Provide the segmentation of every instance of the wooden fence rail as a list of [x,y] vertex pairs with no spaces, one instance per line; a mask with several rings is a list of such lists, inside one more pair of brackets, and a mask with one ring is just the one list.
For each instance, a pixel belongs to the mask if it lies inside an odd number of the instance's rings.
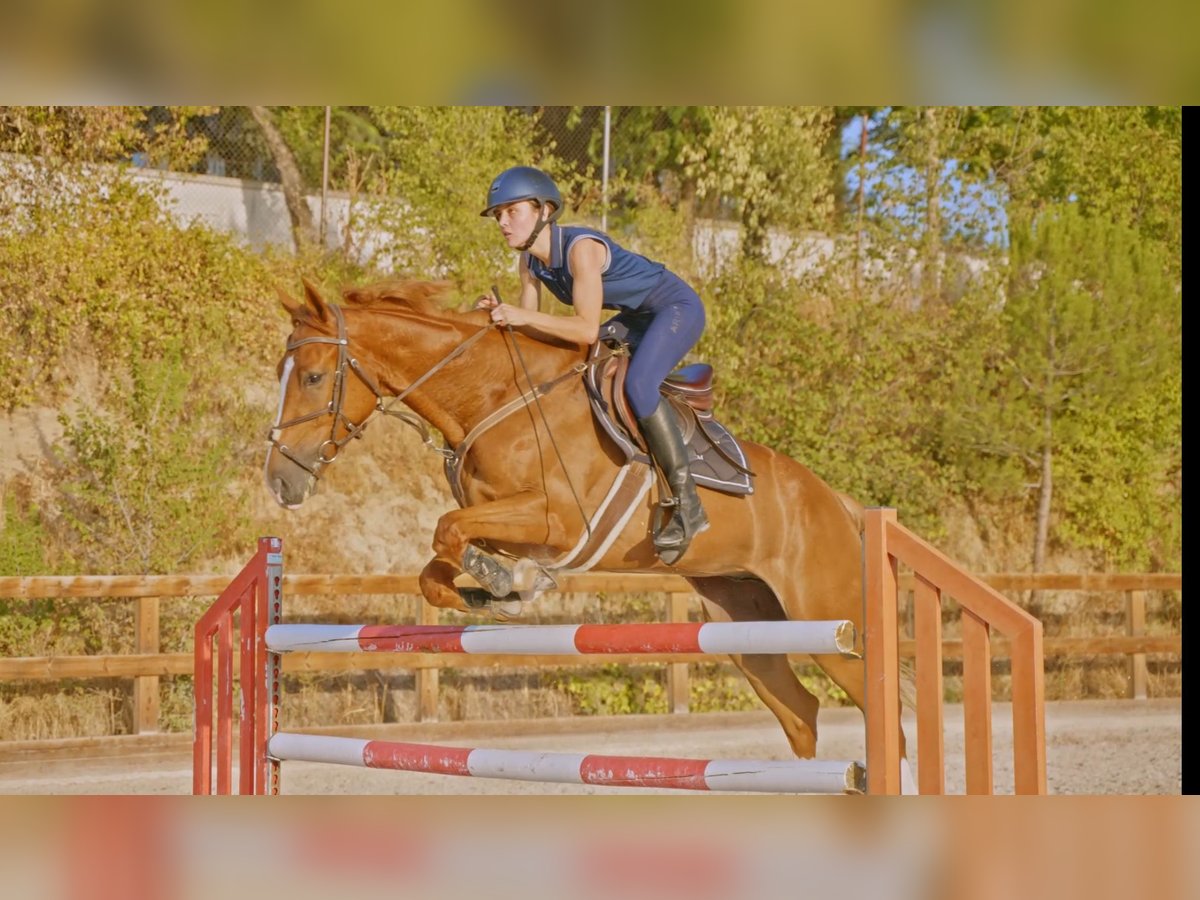
[[[133,678],[134,733],[157,732],[159,678],[192,673],[192,652],[160,653],[159,603],[167,598],[218,596],[229,584],[229,575],[174,575],[166,576],[58,576],[0,577],[0,599],[81,599],[135,601],[135,650],[132,654],[0,658],[0,682],[101,678]],[[1013,593],[1031,590],[1126,594],[1125,635],[1045,638],[1045,656],[1127,655],[1130,698],[1146,697],[1147,654],[1182,654],[1182,635],[1145,635],[1147,591],[1182,591],[1182,573],[1058,574],[998,573],[976,576],[997,591]],[[339,672],[366,669],[414,669],[419,720],[436,720],[440,668],[555,667],[658,663],[668,666],[667,702],[671,713],[688,712],[688,663],[720,659],[702,654],[669,654],[631,657],[609,656],[599,660],[493,654],[459,658],[417,653],[335,655],[292,653],[284,660],[284,672]],[[416,575],[383,574],[353,575],[285,574],[282,579],[285,596],[402,595],[416,598],[419,624],[435,624],[438,611],[422,601]],[[697,601],[687,582],[678,576],[585,574],[561,577],[557,593],[666,594],[669,622],[685,622]],[[944,658],[962,658],[962,641],[943,640]],[[912,610],[913,575],[902,573],[898,583]],[[909,639],[900,642],[900,656],[913,656],[915,644],[910,622]],[[1007,645],[997,638],[992,648],[993,657],[1006,657]],[[803,663],[808,658],[797,655],[792,662]]]

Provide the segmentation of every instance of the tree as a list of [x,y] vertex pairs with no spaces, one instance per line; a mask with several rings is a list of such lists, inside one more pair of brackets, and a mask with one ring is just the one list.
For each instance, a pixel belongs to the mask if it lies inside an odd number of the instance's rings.
[[1181,298],[1160,247],[1125,226],[1101,218],[1085,216],[1075,203],[1049,206],[1029,224],[1014,228],[1006,299],[996,315],[996,347],[965,380],[966,394],[959,396],[952,428],[963,449],[995,461],[1004,484],[1021,478],[1033,494],[1035,515],[1033,571],[1043,570],[1056,507],[1056,471],[1065,455],[1085,444],[1096,423],[1117,414],[1159,386],[1178,363],[1180,348]]
[[1029,220],[1049,204],[1075,202],[1087,215],[1100,216],[1132,228],[1141,235],[1162,245],[1176,274],[1180,271],[1182,216],[1182,111],[1176,107],[973,107],[961,117],[957,155],[965,172],[993,180],[1002,188],[1010,222]]
[[1179,571],[1182,566],[1182,398],[1181,372],[1175,370],[1107,413],[1087,416],[1080,422],[1078,443],[1061,451],[1056,464],[1057,532],[1065,543],[1091,551],[1102,566],[1108,569],[1142,571]]
[[833,223],[835,163],[824,152],[833,129],[833,113],[828,107],[719,107],[712,112],[712,127],[705,144],[685,150],[685,158],[696,170],[700,197],[714,196],[731,205],[742,224],[742,255],[766,262],[773,256],[767,239],[771,228],[797,236],[808,229],[826,229]]
[[[681,214],[689,242],[693,235],[695,217],[699,214],[698,178],[700,173],[692,162],[697,148],[708,146],[713,128],[713,107],[679,106],[614,107],[611,132],[610,165],[610,205],[621,211],[635,209],[644,202],[645,188],[649,188],[656,197]],[[602,131],[598,127],[598,117],[594,116],[588,143],[588,161],[595,170],[603,163]],[[589,123],[583,108],[574,108],[566,124],[577,127]]]
[[0,149],[37,158],[43,167],[64,163],[128,162],[135,152],[143,152],[149,165],[186,170],[202,157],[207,147],[207,138],[193,133],[192,123],[216,112],[217,107],[188,106],[176,107],[88,107],[55,106],[51,107],[0,107]]
[[383,137],[384,156],[372,183],[379,200],[368,217],[381,235],[376,258],[392,270],[422,277],[451,278],[461,287],[481,291],[497,280],[498,273],[509,273],[511,287],[515,290],[515,258],[495,233],[495,225],[480,218],[489,184],[500,171],[515,164],[540,165],[559,178],[566,170],[550,153],[551,148],[539,147],[534,140],[534,119],[521,111],[495,107],[373,107],[369,113]]
[[295,156],[275,123],[270,111],[264,106],[249,106],[254,119],[262,131],[280,176],[297,250],[302,252],[309,247],[317,246],[319,239],[305,195],[304,184]]
[[[368,109],[363,107],[331,106],[330,110],[329,181],[331,188],[344,189],[351,187],[346,181],[352,158],[362,160],[381,156],[384,150],[384,140]],[[304,183],[311,190],[321,184],[324,167],[324,150],[325,106],[287,106],[273,108],[272,112],[275,123],[294,156]]]

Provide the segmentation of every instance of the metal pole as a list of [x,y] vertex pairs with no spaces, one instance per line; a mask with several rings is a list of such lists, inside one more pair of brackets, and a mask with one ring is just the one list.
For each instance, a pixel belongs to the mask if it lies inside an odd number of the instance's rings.
[[856,255],[854,275],[855,287],[855,293],[859,293],[860,277],[862,266],[862,243],[865,196],[866,157],[868,134],[868,116],[864,113],[861,117],[860,150],[860,156],[858,176],[858,217],[856,231]]
[[607,231],[608,188],[609,174],[611,115],[611,106],[604,106],[603,168],[602,177],[602,212],[601,231]]
[[320,243],[323,249],[325,245],[326,231],[326,201],[328,185],[331,106],[325,106],[324,130],[323,163],[320,227]]

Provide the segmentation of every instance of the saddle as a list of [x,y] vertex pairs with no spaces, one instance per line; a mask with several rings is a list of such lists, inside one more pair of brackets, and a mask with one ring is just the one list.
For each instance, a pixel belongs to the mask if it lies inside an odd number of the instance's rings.
[[[667,377],[659,389],[674,415],[688,453],[692,475],[697,484],[730,494],[749,494],[753,492],[752,475],[740,444],[713,415],[713,368],[706,363],[696,363],[677,370]],[[627,460],[650,464],[650,454],[623,389],[631,355],[625,329],[618,321],[602,324],[597,342],[593,345],[584,379],[594,415],[599,423],[621,448]]]

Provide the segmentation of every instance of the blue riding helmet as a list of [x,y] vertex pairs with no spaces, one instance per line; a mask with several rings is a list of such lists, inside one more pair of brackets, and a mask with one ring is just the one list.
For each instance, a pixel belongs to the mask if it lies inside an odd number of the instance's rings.
[[549,221],[554,221],[562,210],[563,204],[561,193],[551,178],[539,169],[527,166],[516,166],[501,172],[493,181],[487,193],[487,207],[479,214],[484,217],[490,217],[496,208],[511,203],[523,200],[536,200],[539,204],[552,203],[554,208]]

